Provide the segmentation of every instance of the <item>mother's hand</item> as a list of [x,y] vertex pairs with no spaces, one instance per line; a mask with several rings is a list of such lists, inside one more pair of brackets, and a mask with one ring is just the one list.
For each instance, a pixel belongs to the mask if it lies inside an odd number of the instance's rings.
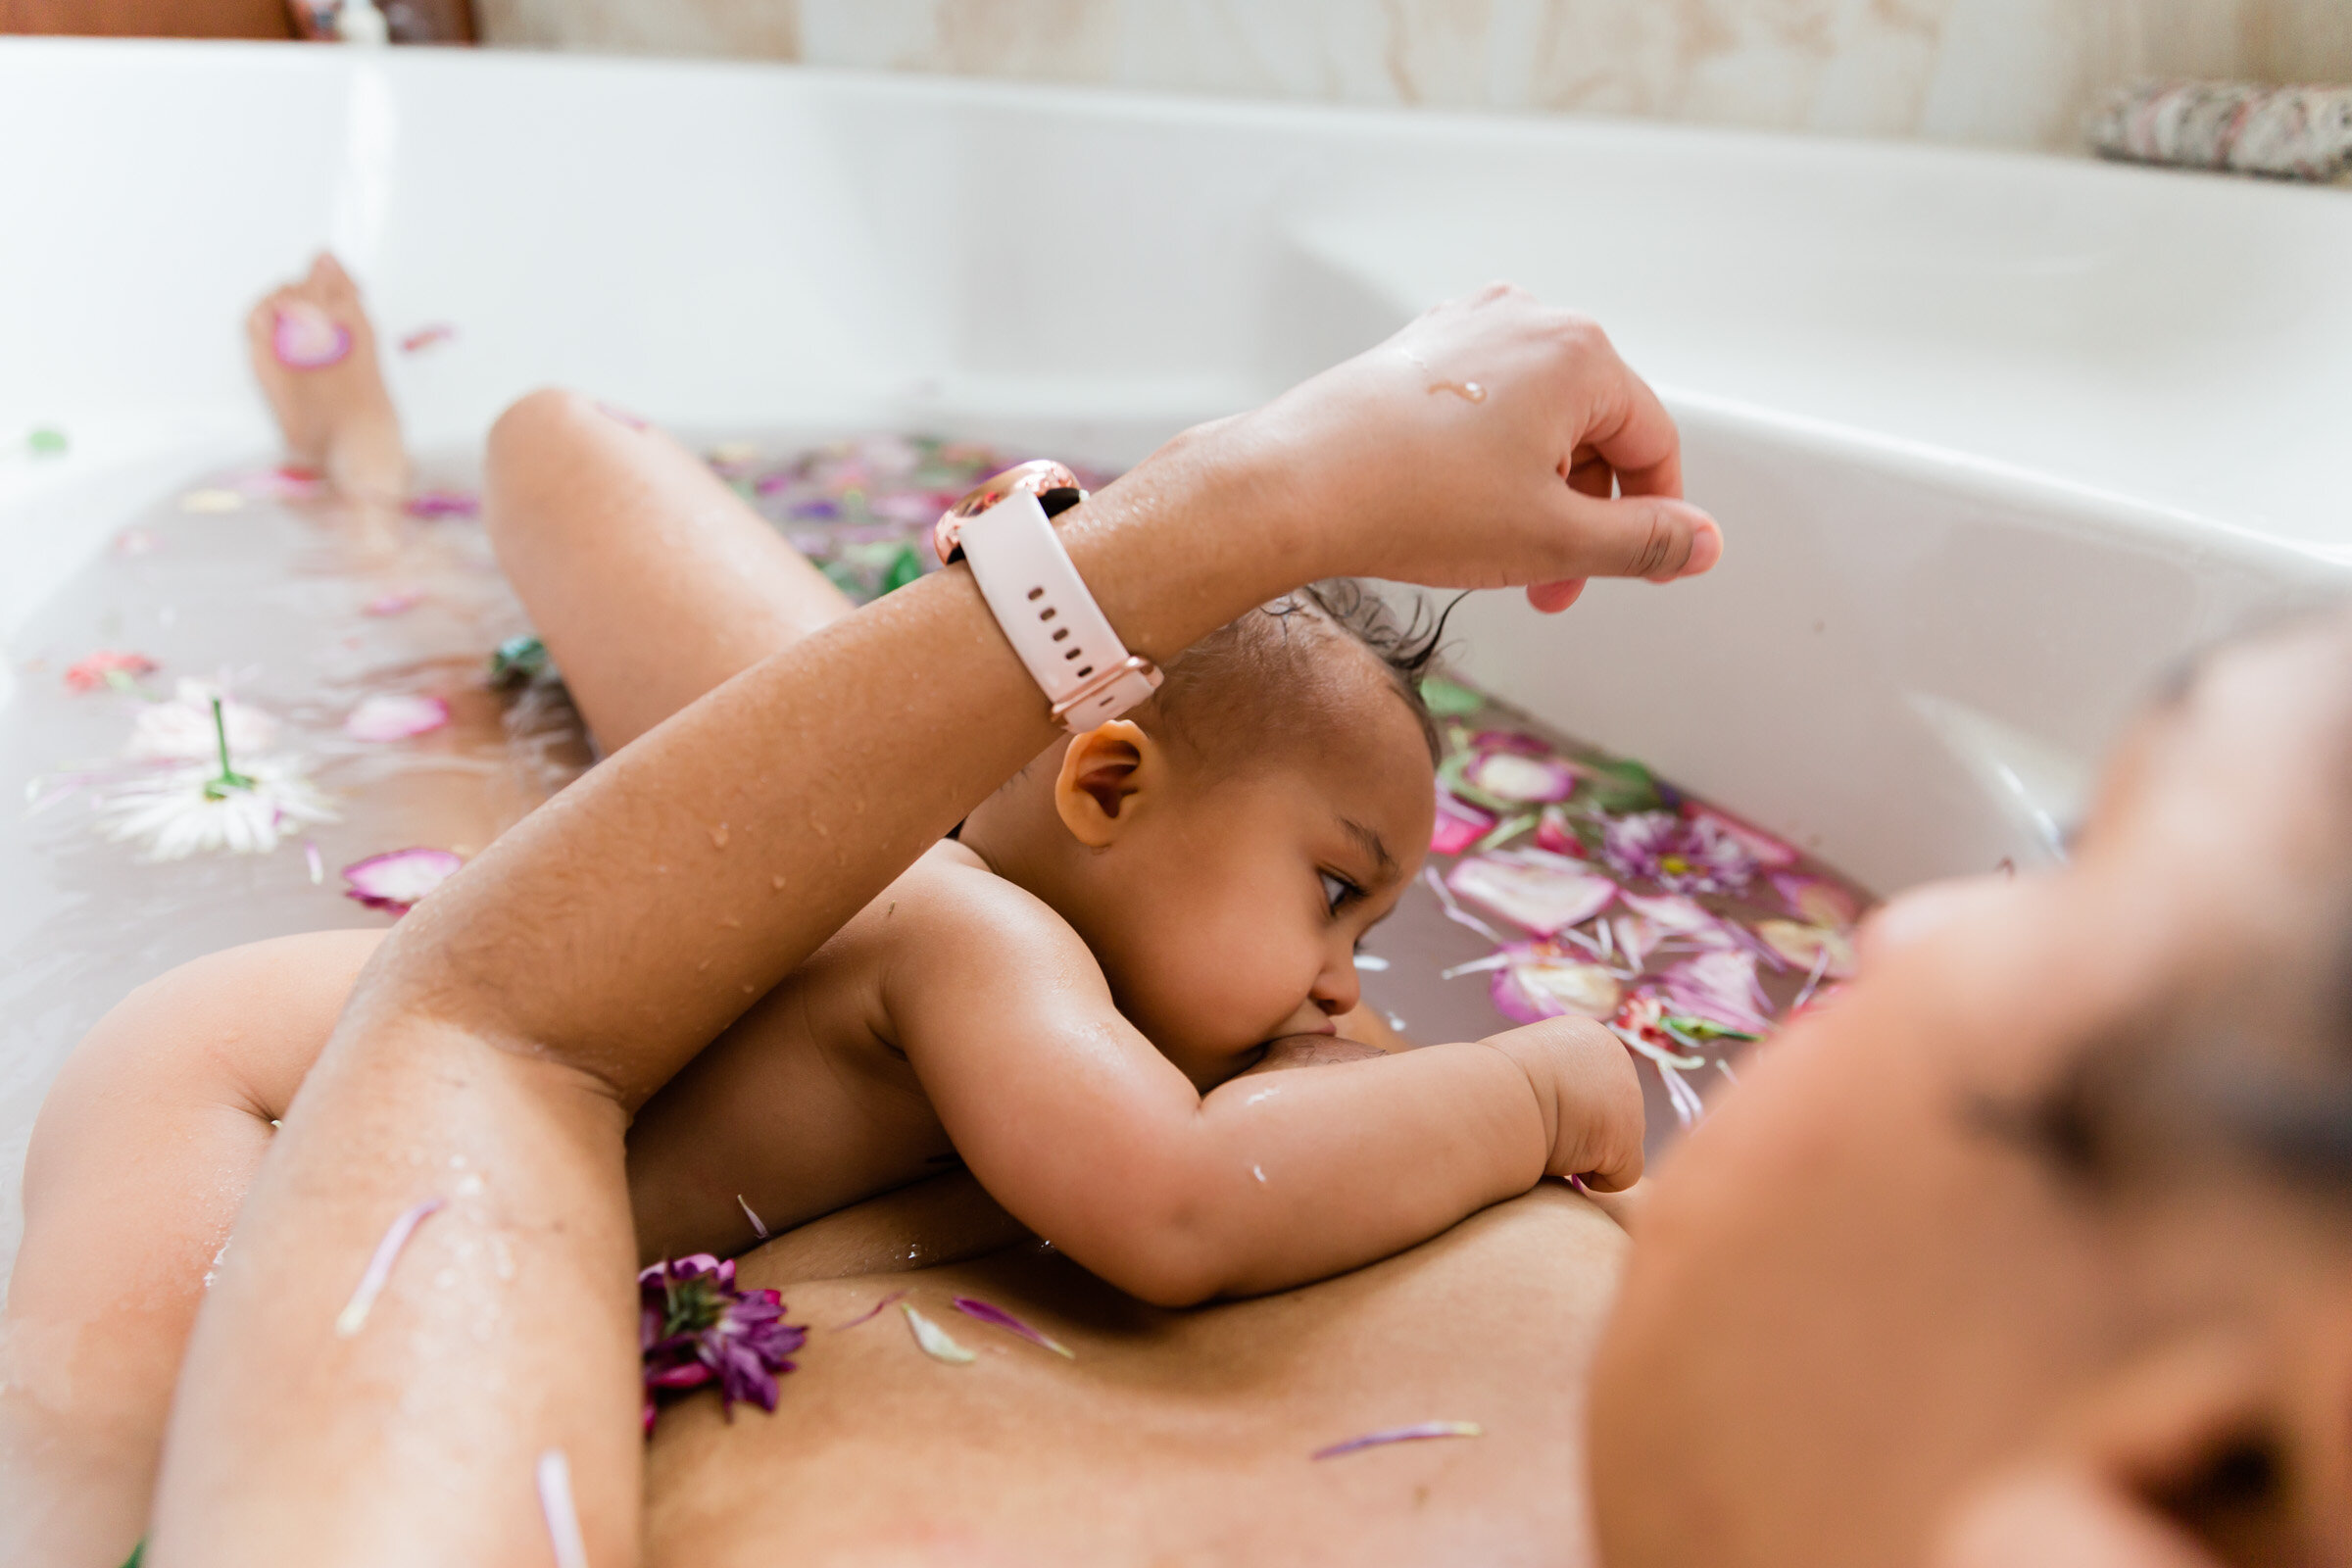
[[1593,575],[1637,576],[1659,582],[1706,571],[1722,555],[1721,529],[1704,512],[1683,501],[1677,429],[1650,388],[1625,365],[1597,324],[1579,314],[1543,305],[1523,290],[1500,283],[1432,309],[1387,342],[1304,383],[1239,423],[1284,454],[1300,514],[1320,531],[1330,572],[1374,575],[1437,586],[1480,587],[1530,584],[1529,598],[1542,611],[1564,610]]

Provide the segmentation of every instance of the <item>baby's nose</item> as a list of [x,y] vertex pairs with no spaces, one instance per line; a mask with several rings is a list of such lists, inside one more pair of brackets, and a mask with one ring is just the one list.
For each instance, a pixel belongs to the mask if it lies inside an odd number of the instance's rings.
[[1354,1009],[1360,999],[1360,984],[1351,956],[1344,969],[1326,971],[1319,979],[1310,995],[1313,1003],[1327,1014],[1336,1017]]

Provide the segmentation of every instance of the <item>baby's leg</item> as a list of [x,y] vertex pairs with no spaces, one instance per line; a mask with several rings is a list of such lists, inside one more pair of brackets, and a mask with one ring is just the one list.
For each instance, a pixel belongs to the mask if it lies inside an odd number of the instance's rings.
[[0,1562],[119,1564],[141,1536],[176,1370],[209,1278],[278,1119],[324,1042],[355,978],[383,933],[342,930],[260,943],[201,958],[136,990],[98,1023],[66,1064],[40,1110],[26,1157],[24,1188],[24,1232],[0,1321],[0,1468],[10,1494],[0,1500]]
[[498,557],[593,733],[607,750],[615,750],[706,692],[851,610],[848,599],[693,454],[666,435],[576,393],[543,389],[505,412],[491,433],[487,464],[487,520]]

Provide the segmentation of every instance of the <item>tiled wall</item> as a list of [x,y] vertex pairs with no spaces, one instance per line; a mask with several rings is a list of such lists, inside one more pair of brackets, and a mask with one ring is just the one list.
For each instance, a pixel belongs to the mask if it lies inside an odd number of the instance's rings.
[[487,42],[525,46],[798,59],[814,63],[1303,99],[1531,111],[1585,111],[1864,135],[1915,135],[2019,146],[2076,147],[2084,111],[2111,83],[2158,74],[2352,82],[2352,0],[474,0]]

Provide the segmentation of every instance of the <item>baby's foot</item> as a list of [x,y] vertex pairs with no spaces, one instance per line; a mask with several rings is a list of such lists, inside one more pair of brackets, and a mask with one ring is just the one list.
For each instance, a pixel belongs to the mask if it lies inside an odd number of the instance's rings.
[[332,256],[321,252],[303,280],[272,292],[257,305],[247,320],[252,364],[294,461],[321,470],[335,491],[350,501],[396,505],[406,493],[410,472],[395,412],[381,377],[373,334],[353,281]]

